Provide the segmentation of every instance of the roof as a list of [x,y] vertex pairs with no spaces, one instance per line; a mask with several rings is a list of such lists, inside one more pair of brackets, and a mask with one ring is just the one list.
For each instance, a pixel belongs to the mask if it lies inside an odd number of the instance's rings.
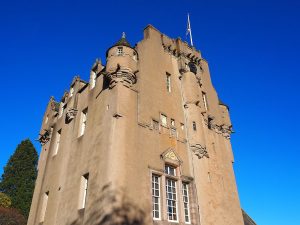
[[229,106],[226,104],[220,99],[219,100],[219,105],[222,105],[228,108],[229,111]]
[[106,51],[106,58],[108,55],[108,53],[111,48],[118,46],[125,46],[133,49],[133,48],[127,40],[124,32],[123,31],[121,39],[118,40],[120,41],[118,41]]
[[257,225],[250,217],[242,208],[243,219],[244,221],[244,225]]

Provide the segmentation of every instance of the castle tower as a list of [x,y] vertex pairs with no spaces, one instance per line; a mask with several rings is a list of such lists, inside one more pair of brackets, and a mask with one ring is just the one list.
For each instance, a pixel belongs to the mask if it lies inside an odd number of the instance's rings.
[[42,145],[38,168],[39,170],[29,218],[28,225],[87,225],[110,224],[169,225],[179,224],[208,225],[244,225],[232,166],[233,158],[230,141],[232,127],[229,116],[228,106],[221,102],[211,82],[208,64],[199,51],[179,39],[171,39],[149,24],[144,31],[144,38],[132,48],[123,33],[122,38],[106,51],[106,65],[97,58],[90,71],[90,82],[85,82],[77,75],[59,102],[51,97],[44,116],[39,139]]

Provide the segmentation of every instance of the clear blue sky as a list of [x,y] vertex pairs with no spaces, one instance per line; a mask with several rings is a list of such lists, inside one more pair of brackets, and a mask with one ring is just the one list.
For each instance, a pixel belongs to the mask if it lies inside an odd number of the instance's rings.
[[[300,1],[269,1],[265,0],[257,1],[201,1],[156,0],[148,1],[65,1],[59,0],[43,1],[27,1],[2,1],[0,8],[0,62],[1,90],[0,172],[20,141],[28,137],[33,141],[37,138],[46,104],[52,94],[59,100],[75,74],[80,74],[83,79],[88,79],[90,68],[96,58],[100,57],[105,61],[105,51],[121,37],[121,32],[125,31],[130,42],[134,44],[142,38],[143,28],[148,24],[152,24],[168,36],[185,38],[187,12],[190,12],[195,46],[202,51],[203,56],[209,61],[212,79],[220,97],[230,106],[231,118],[236,132],[232,137],[232,143],[235,156],[235,172],[242,206],[259,225],[293,225],[300,224],[299,202],[300,170],[299,165],[300,149],[299,145],[300,77],[300,43]],[[40,152],[40,145],[35,141],[36,148]]]

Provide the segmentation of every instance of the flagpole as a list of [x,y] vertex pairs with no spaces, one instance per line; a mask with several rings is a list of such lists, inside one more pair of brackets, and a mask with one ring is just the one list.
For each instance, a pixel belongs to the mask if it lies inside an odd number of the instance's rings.
[[190,35],[190,40],[191,46],[193,46],[192,33],[190,22],[189,13],[188,14],[188,31]]

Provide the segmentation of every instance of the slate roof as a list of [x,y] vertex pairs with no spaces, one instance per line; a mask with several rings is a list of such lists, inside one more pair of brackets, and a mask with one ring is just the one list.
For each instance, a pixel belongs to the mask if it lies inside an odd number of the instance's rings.
[[244,221],[244,225],[257,225],[250,217],[242,208],[243,219]]

